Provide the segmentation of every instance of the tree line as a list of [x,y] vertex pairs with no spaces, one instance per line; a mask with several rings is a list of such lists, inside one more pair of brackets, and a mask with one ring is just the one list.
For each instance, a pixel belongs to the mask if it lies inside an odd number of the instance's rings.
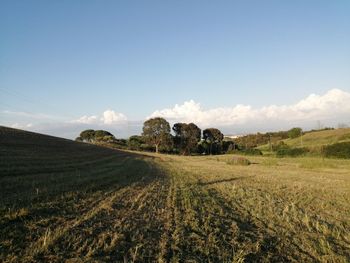
[[224,141],[224,135],[218,128],[207,128],[202,131],[195,123],[175,123],[171,129],[169,122],[160,117],[157,117],[146,120],[143,125],[142,134],[132,136],[127,140],[119,139],[115,138],[112,134],[107,131],[101,130],[88,130],[82,131],[76,139],[78,141],[99,144],[106,144],[113,145],[120,148],[124,148],[132,150],[139,150],[160,152],[175,153],[183,155],[200,154],[219,154],[228,150],[238,148],[232,140],[228,141]]
[[169,153],[185,155],[200,154],[212,154],[231,153],[239,151],[246,154],[260,155],[263,153],[255,147],[269,143],[271,151],[277,150],[275,148],[280,146],[276,142],[288,138],[295,138],[303,135],[304,133],[301,128],[296,127],[286,131],[250,134],[233,139],[225,138],[222,132],[216,128],[207,128],[202,131],[195,123],[176,123],[171,127],[169,123],[166,119],[159,117],[149,119],[144,122],[141,135],[134,135],[127,139],[117,139],[114,135],[107,131],[103,130],[88,130],[82,131],[76,139],[78,141],[97,144],[101,144],[115,148],[120,148],[141,151],[149,151]]

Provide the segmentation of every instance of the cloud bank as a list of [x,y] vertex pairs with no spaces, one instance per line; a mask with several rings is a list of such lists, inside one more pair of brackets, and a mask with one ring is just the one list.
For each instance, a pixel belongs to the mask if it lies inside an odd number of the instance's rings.
[[333,89],[322,95],[311,94],[306,98],[292,105],[272,105],[260,108],[253,108],[252,106],[239,104],[232,107],[221,107],[210,109],[205,109],[198,103],[192,100],[187,101],[180,105],[176,104],[173,108],[168,108],[155,111],[146,118],[158,117],[162,117],[172,122],[193,122],[203,127],[215,126],[219,127],[232,126],[236,125],[241,126],[253,127],[260,126],[264,129],[269,127],[269,124],[275,125],[277,123],[283,124],[290,123],[301,123],[328,120],[339,121],[350,120],[350,93],[337,89]]
[[[205,109],[201,104],[192,100],[186,101],[182,104],[177,104],[173,107],[158,110],[149,115],[146,119],[154,117],[163,117],[173,124],[176,122],[194,122],[201,128],[216,127],[226,134],[243,134],[261,131],[260,132],[289,129],[297,126],[307,129],[318,128],[320,123],[324,126],[328,126],[337,127],[340,122],[350,126],[350,93],[339,89],[332,89],[322,95],[312,94],[292,105],[271,105],[259,108],[255,108],[249,105],[238,104],[231,107],[221,107],[209,109]],[[40,113],[33,113],[9,111],[0,111],[1,121],[2,125],[73,139],[84,129],[102,129],[110,131],[116,136],[120,138],[125,138],[135,134],[140,134],[142,131],[143,120],[130,121],[124,114],[108,109],[100,114],[92,115],[86,115],[74,120],[57,116],[53,116]]]
[[110,109],[109,109],[98,115],[85,115],[77,119],[71,120],[61,117],[48,115],[40,113],[18,112],[6,110],[0,112],[1,125],[2,125],[14,128],[27,130],[71,139],[76,138],[82,130],[89,129],[99,129],[108,130],[118,137],[128,137],[130,133],[136,134],[139,133],[139,127],[133,122],[128,121],[127,117],[123,114]]
[[120,113],[114,111],[109,109],[109,110],[104,111],[100,116],[95,115],[87,116],[85,115],[76,120],[73,120],[72,123],[88,124],[103,125],[110,125],[119,124],[124,122],[127,121],[127,117],[124,114]]

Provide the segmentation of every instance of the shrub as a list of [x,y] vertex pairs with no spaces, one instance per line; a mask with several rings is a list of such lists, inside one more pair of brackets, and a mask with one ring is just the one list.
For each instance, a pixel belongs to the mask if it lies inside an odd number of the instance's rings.
[[322,150],[323,156],[327,157],[344,158],[350,158],[350,142],[341,142],[343,143],[338,143],[330,145],[324,146]]
[[142,145],[145,144],[145,141],[143,137],[138,135],[133,135],[132,137],[131,135],[127,141],[127,145],[128,149],[132,150],[136,150],[139,151],[143,150]]
[[290,146],[285,143],[286,142],[281,141],[277,144],[273,144],[272,146],[272,150],[275,151],[277,151],[281,149],[290,149]]
[[251,163],[248,159],[241,157],[233,157],[227,161],[227,164],[234,165],[250,165]]
[[239,149],[238,145],[236,144],[234,143],[236,142],[230,141],[223,141],[222,144],[222,151],[226,153],[232,153],[234,151]]
[[310,151],[306,148],[281,148],[276,151],[276,157],[295,157],[303,155],[309,152]]

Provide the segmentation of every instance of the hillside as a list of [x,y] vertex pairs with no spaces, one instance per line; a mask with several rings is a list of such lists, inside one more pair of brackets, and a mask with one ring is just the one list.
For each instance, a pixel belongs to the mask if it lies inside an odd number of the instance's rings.
[[[303,138],[297,137],[299,138],[280,140],[292,147],[302,147],[319,148],[324,145],[332,144],[342,142],[350,141],[350,128],[343,128],[339,129],[329,130],[316,131],[308,132],[301,137]],[[259,149],[264,150],[268,150],[270,145],[266,144],[258,147]],[[274,142],[277,143],[279,142]]]
[[39,134],[0,127],[0,262],[7,262],[320,262],[347,262],[349,258],[350,222],[350,160],[339,160],[308,158],[297,158],[249,157],[252,163],[248,166],[232,165],[232,155],[210,156],[182,156],[124,152]]
[[134,228],[148,222],[148,226],[154,230],[158,227],[162,218],[155,205],[162,206],[159,190],[163,188],[163,179],[152,163],[151,158],[113,150],[96,146],[29,132],[1,127],[0,134],[0,262],[61,262],[65,259],[86,256],[104,260],[123,260],[123,256],[130,247],[130,243],[136,240],[143,244],[142,250],[155,255],[158,248],[153,248],[153,244],[159,238],[157,233],[152,236],[148,235],[145,243],[148,229],[140,228],[136,233]]

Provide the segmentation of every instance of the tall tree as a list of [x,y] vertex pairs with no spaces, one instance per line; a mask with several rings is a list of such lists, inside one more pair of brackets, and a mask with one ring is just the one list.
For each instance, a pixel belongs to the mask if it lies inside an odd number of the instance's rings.
[[[219,129],[215,128],[209,128],[204,130],[203,131],[203,138],[209,145],[209,154],[215,153],[219,153],[221,150],[221,144],[224,137],[224,136]],[[214,151],[213,149],[214,146]]]
[[185,123],[175,123],[172,128],[175,134],[174,139],[174,145],[180,152],[183,151],[184,145],[186,144],[185,139],[185,131],[187,124]]
[[198,142],[200,141],[201,135],[201,130],[198,126],[193,123],[188,124],[184,123],[176,123],[172,128],[175,134],[174,141],[176,147],[185,155],[190,154],[197,149]]
[[152,118],[144,122],[142,135],[145,139],[147,143],[152,145],[155,146],[156,151],[158,154],[159,150],[159,146],[166,146],[169,142],[169,138],[171,137],[170,132],[170,127],[169,123],[163,118],[157,117],[156,118]]
[[302,129],[298,127],[297,127],[290,129],[288,132],[288,134],[289,138],[293,139],[294,138],[298,138],[296,137],[302,136]]

